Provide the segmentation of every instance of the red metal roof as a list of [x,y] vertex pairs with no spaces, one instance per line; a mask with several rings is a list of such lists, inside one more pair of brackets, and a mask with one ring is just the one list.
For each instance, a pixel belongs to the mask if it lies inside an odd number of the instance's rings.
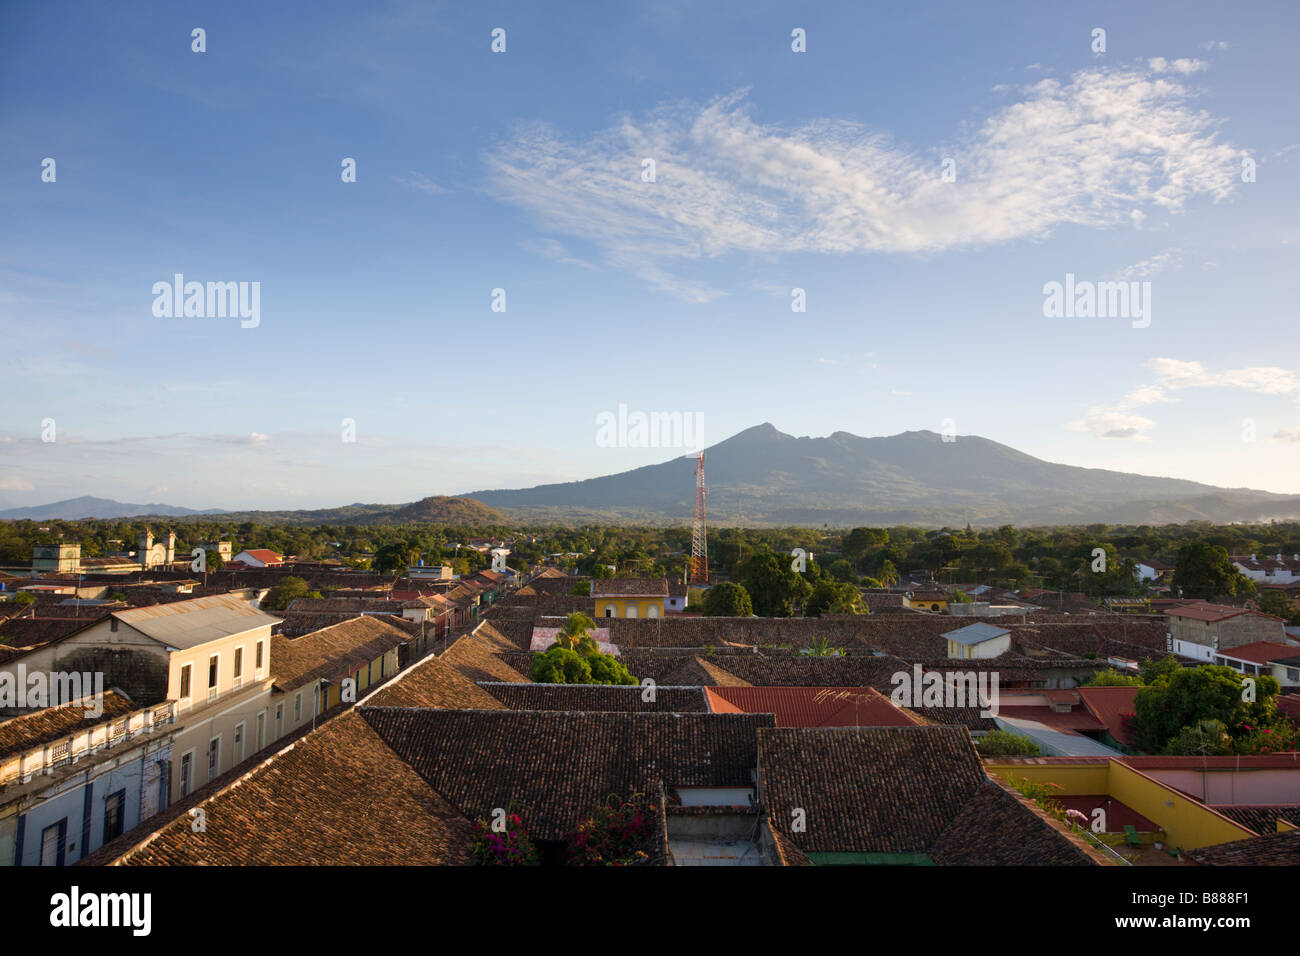
[[1300,646],[1262,641],[1219,650],[1214,653],[1218,656],[1260,664],[1275,660],[1300,656]]
[[786,728],[910,726],[921,723],[871,687],[802,687],[798,686],[752,687],[719,686],[706,688],[706,695],[712,712],[751,713],[771,713],[775,715],[777,726]]
[[1126,721],[1135,714],[1135,698],[1139,687],[1116,686],[1114,687],[1079,687],[1078,691],[1086,707],[1104,726],[1111,736],[1121,744],[1129,745],[1133,743]]

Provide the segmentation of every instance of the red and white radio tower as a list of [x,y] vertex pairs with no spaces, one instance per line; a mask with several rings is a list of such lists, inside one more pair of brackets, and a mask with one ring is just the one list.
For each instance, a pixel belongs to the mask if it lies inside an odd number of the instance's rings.
[[706,492],[704,464],[705,454],[702,449],[697,455],[695,513],[694,518],[690,583],[695,584],[707,584],[708,576],[705,496]]

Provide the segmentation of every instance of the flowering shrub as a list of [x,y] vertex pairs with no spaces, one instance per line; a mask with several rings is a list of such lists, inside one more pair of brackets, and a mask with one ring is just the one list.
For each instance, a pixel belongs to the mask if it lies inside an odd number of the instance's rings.
[[646,851],[657,828],[656,806],[643,794],[633,793],[625,799],[613,795],[586,820],[581,823],[569,839],[569,863],[576,865],[595,865],[618,866],[641,865],[649,862],[649,855]]
[[1058,820],[1065,821],[1066,817],[1066,812],[1062,804],[1054,798],[1053,791],[1062,789],[1060,785],[1050,782],[1041,784],[1032,782],[1025,778],[1021,778],[1020,782],[1012,782],[1015,789],[1035,803],[1044,811]]
[[512,810],[506,815],[502,832],[495,831],[492,825],[481,820],[475,821],[472,851],[475,865],[497,865],[536,866],[540,864],[539,852],[528,833],[519,814]]

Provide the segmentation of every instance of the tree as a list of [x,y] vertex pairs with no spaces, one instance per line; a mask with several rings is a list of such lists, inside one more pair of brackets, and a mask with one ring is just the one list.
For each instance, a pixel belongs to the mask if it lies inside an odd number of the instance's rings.
[[1277,589],[1266,589],[1261,592],[1257,601],[1257,605],[1262,612],[1282,618],[1288,625],[1295,625],[1300,624],[1300,613],[1285,592]]
[[27,605],[34,604],[37,600],[35,594],[29,591],[19,591],[13,599],[15,603]]
[[749,556],[740,566],[739,581],[749,593],[755,613],[764,617],[788,617],[793,615],[795,606],[807,598],[813,589],[803,575],[791,569],[789,557],[769,551],[762,551]]
[[854,585],[827,579],[820,582],[813,588],[804,608],[805,616],[819,617],[825,614],[860,614],[866,611],[860,592]]
[[1040,748],[1030,738],[1003,730],[994,730],[988,732],[976,742],[976,748],[982,756],[1041,756]]
[[703,612],[705,616],[748,617],[753,616],[753,608],[751,598],[747,590],[742,585],[728,581],[714,585],[704,593]]
[[1255,677],[1255,701],[1242,700],[1245,695],[1242,675],[1225,666],[1199,666],[1180,670],[1139,691],[1136,696],[1133,735],[1139,751],[1158,754],[1185,728],[1195,728],[1201,721],[1216,720],[1223,724],[1234,741],[1260,728],[1271,728],[1286,722],[1277,716],[1274,698],[1281,689],[1276,679],[1267,675]]
[[1144,686],[1144,682],[1140,676],[1123,673],[1113,668],[1107,668],[1096,673],[1088,680],[1084,682],[1079,686],[1098,687],[1125,686]]
[[1210,601],[1249,596],[1254,590],[1253,582],[1236,570],[1226,548],[1203,541],[1192,541],[1179,548],[1172,584],[1174,588],[1181,589],[1183,596],[1200,598]]
[[1222,722],[1214,719],[1206,719],[1197,722],[1195,726],[1184,727],[1168,741],[1163,752],[1168,755],[1193,756],[1218,756],[1231,754],[1233,749],[1231,738]]
[[1140,666],[1139,675],[1142,683],[1146,685],[1154,684],[1162,678],[1168,678],[1184,668],[1175,655],[1170,654],[1160,659],[1145,659]]
[[811,646],[802,650],[802,653],[809,656],[822,657],[839,657],[844,656],[844,649],[831,646],[829,639],[823,636],[817,636],[813,641]]
[[291,575],[283,578],[275,587],[271,588],[260,604],[264,609],[275,610],[285,610],[294,600],[307,596],[309,590],[307,581],[300,577]]
[[219,551],[214,548],[205,549],[205,564],[208,571],[217,571],[222,569],[225,563],[224,559]]
[[861,564],[862,560],[867,554],[878,550],[886,545],[889,540],[889,533],[883,529],[860,527],[851,530],[843,539],[841,545],[842,552],[857,565]]
[[404,543],[396,543],[383,546],[376,553],[372,563],[375,570],[382,574],[397,571],[405,571],[409,565],[410,551]]
[[584,581],[579,581],[574,583],[570,590],[571,596],[590,596],[591,592],[591,581],[588,580]]
[[884,587],[889,588],[894,586],[899,581],[899,572],[893,561],[886,559],[880,564],[878,576]]
[[545,652],[534,656],[530,671],[531,680],[538,683],[559,684],[592,684],[592,676],[590,664],[575,651],[556,644]]

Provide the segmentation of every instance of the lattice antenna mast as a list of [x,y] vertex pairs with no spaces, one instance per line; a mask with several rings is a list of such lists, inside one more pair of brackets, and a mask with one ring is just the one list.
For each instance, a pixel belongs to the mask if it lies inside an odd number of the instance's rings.
[[706,521],[706,490],[704,465],[705,455],[704,451],[700,451],[697,456],[696,479],[696,492],[692,547],[691,571],[690,584],[707,584],[708,578]]

